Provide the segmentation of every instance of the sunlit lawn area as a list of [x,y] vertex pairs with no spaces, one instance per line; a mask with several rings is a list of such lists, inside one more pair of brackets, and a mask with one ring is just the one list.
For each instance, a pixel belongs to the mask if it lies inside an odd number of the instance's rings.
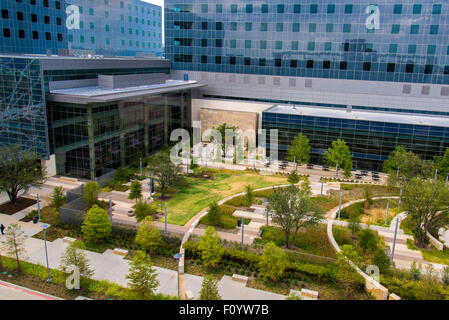
[[[373,202],[370,206],[366,207],[364,202],[357,203],[350,206],[342,210],[341,220],[349,221],[354,215],[359,217],[361,223],[373,225],[385,226],[386,212],[387,205],[388,199],[379,199],[377,200],[373,200]],[[398,200],[391,199],[388,217],[388,224],[390,224],[392,219],[398,214]]]
[[[168,223],[172,224],[183,225],[186,223],[201,210],[207,207],[214,201],[218,201],[229,196],[240,193],[245,191],[246,185],[251,185],[253,189],[257,189],[277,185],[284,185],[288,183],[286,177],[278,176],[267,176],[242,172],[241,176],[224,173],[219,173],[215,174],[215,180],[188,177],[187,180],[190,184],[185,187],[180,187],[178,192],[167,202],[168,212]],[[156,201],[156,204],[160,206],[162,202]]]

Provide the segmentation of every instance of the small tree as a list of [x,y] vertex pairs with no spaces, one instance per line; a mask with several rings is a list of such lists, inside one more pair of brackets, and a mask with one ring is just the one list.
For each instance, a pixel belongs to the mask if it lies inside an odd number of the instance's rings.
[[213,226],[217,226],[220,222],[220,209],[216,201],[210,205],[207,216],[208,223]]
[[368,229],[364,229],[360,231],[359,238],[359,244],[361,248],[362,248],[364,252],[373,252],[377,247],[377,237],[373,230]]
[[184,181],[182,174],[182,170],[180,165],[175,165],[171,160],[169,151],[163,151],[153,156],[150,160],[150,165],[149,172],[150,176],[154,177],[160,189],[161,193],[161,198],[164,199],[169,188],[171,187],[175,187],[180,184]]
[[20,191],[29,189],[31,187],[38,187],[42,186],[46,179],[46,168],[41,164],[40,159],[36,154],[22,151],[18,145],[8,145],[0,148],[0,192],[6,192],[11,202],[15,204],[18,198],[18,195]]
[[155,208],[149,204],[143,201],[139,200],[135,206],[135,210],[134,213],[138,222],[140,222],[146,218],[147,217],[151,216],[157,212],[156,208]]
[[277,280],[281,278],[288,264],[288,260],[287,255],[284,251],[276,246],[273,242],[270,242],[265,245],[264,250],[259,263],[259,268],[260,272],[263,277],[268,278],[272,280]]
[[248,206],[251,206],[254,201],[254,197],[255,198],[253,189],[251,185],[246,185],[245,190],[246,188],[246,191],[245,198],[248,204]]
[[413,261],[412,266],[411,264],[410,272],[411,276],[414,281],[418,281],[421,277],[422,272],[421,269],[421,264],[417,265],[416,261]]
[[361,228],[360,223],[360,217],[358,214],[354,213],[355,214],[350,215],[349,226],[348,226],[351,231],[351,233],[355,235],[360,229]]
[[343,168],[345,177],[351,177],[352,161],[352,155],[350,150],[348,146],[344,140],[339,139],[332,142],[332,146],[326,152],[324,156],[324,160],[326,164],[332,167],[336,167],[338,161],[339,168]]
[[83,249],[85,248],[84,244],[79,241],[75,241],[66,248],[65,253],[61,256],[60,269],[62,272],[67,273],[70,266],[74,266],[78,268],[80,276],[87,278],[93,277],[94,271],[90,267],[88,259]]
[[361,260],[361,258],[355,249],[352,245],[342,245],[341,248],[341,252],[337,254],[337,278],[339,282],[345,290],[345,295],[349,295],[350,292],[354,290],[355,280],[358,275],[355,271],[351,265],[351,262],[358,264]]
[[151,217],[147,217],[141,222],[136,236],[135,241],[142,249],[147,250],[150,255],[159,247],[163,245],[162,237],[160,232],[154,224]]
[[221,297],[218,290],[218,281],[211,275],[207,275],[203,280],[200,295],[200,300],[221,300]]
[[112,229],[112,224],[108,215],[105,210],[102,209],[95,204],[88,212],[86,215],[81,228],[83,233],[84,238],[89,241],[98,241],[102,240],[106,238],[111,235]]
[[365,208],[366,209],[370,208],[373,204],[372,193],[370,186],[365,186],[364,189],[364,196],[365,200],[364,204]]
[[126,277],[129,281],[129,287],[131,291],[135,293],[139,299],[150,299],[154,295],[154,291],[158,288],[159,282],[157,278],[157,274],[149,257],[142,251],[138,251],[134,257],[130,264],[130,273]]
[[62,187],[60,186],[56,187],[55,188],[50,196],[51,201],[51,205],[55,208],[58,209],[65,204],[67,199],[64,193],[64,191]]
[[310,141],[307,137],[302,134],[298,134],[293,140],[291,145],[288,149],[288,160],[293,161],[295,160],[299,165],[309,163],[310,159],[310,149],[311,151]]
[[100,186],[95,182],[89,182],[84,185],[83,190],[83,198],[89,209],[98,203],[98,196],[100,192]]
[[379,267],[380,272],[385,272],[389,269],[391,262],[389,258],[382,249],[377,249],[373,257],[373,264]]
[[209,227],[205,229],[205,233],[200,239],[198,247],[200,251],[204,266],[209,267],[213,267],[217,265],[220,261],[223,255],[225,250],[222,246],[220,242],[220,238],[218,234],[213,227]]
[[136,202],[137,204],[137,200],[143,199],[142,198],[142,186],[140,182],[138,181],[132,181],[130,191],[128,197],[131,200],[136,200]]
[[213,129],[217,130],[220,133],[222,141],[221,146],[223,152],[223,156],[226,157],[227,151],[226,140],[226,136],[231,136],[235,135],[239,128],[236,126],[231,126],[225,123],[223,123],[217,127],[213,127]]
[[20,259],[25,259],[26,254],[26,250],[24,246],[25,239],[25,235],[21,227],[17,224],[10,224],[6,230],[5,234],[6,238],[4,243],[7,255],[11,256],[15,256],[17,263],[19,273],[22,271],[20,263]]
[[295,185],[299,183],[300,179],[300,178],[296,171],[292,171],[289,175],[288,177],[288,181],[290,184]]

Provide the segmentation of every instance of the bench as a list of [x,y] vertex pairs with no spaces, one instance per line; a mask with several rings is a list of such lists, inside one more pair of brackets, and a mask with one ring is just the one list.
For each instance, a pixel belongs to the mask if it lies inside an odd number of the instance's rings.
[[243,283],[246,285],[249,279],[247,276],[237,275],[239,274],[233,274],[232,279],[232,281]]
[[301,289],[301,295],[304,297],[306,297],[318,300],[319,294],[317,291],[315,291],[307,289]]
[[123,249],[115,248],[113,251],[114,254],[117,255],[122,256],[126,256],[128,255],[128,251]]

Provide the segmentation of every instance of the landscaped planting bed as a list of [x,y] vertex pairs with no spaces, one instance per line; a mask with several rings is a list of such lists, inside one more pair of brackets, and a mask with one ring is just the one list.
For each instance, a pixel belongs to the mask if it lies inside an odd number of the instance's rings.
[[19,197],[14,205],[12,202],[8,202],[4,204],[0,205],[0,213],[8,215],[11,215],[21,211],[37,203],[37,201],[33,199],[31,199],[24,197]]

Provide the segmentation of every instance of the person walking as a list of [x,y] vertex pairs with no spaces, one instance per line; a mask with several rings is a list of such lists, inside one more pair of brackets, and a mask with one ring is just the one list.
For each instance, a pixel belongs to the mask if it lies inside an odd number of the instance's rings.
[[5,226],[2,224],[1,223],[0,228],[1,234],[4,235]]

